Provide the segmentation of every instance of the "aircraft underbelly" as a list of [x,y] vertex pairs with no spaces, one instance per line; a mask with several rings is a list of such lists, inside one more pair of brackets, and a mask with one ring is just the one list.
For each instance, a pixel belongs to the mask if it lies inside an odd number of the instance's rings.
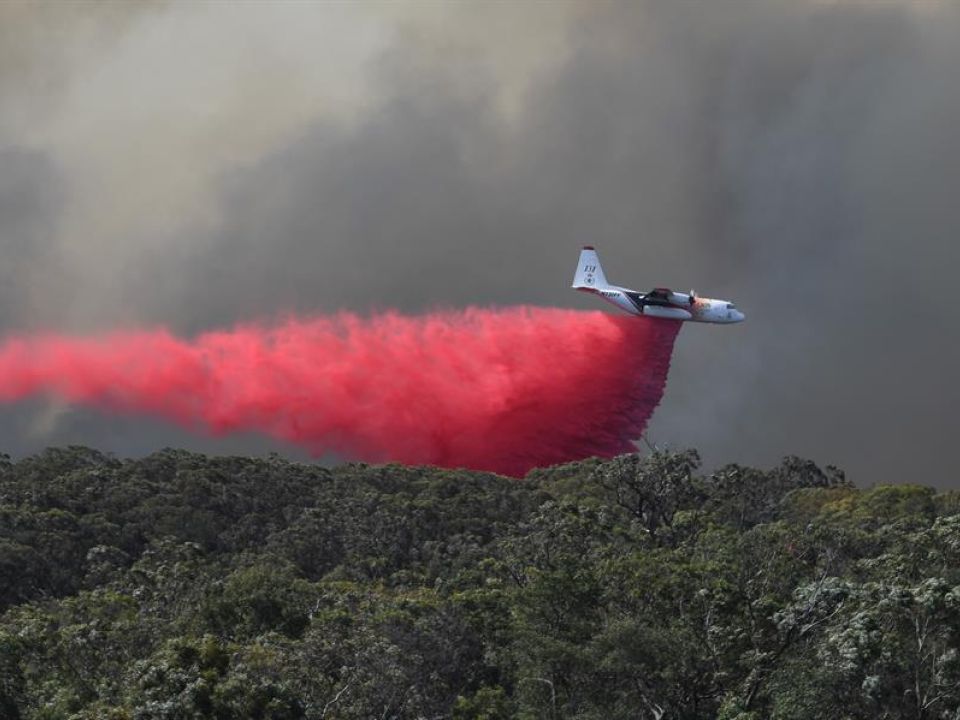
[[643,315],[667,319],[682,320],[691,320],[693,316],[689,311],[680,308],[663,306],[645,305],[642,310]]

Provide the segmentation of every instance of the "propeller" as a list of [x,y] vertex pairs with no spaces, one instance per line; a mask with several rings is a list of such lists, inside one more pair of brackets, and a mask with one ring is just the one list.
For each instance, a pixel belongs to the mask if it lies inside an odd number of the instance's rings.
[[692,305],[696,302],[697,298],[697,294],[695,290],[693,289],[692,288],[689,292],[689,303]]

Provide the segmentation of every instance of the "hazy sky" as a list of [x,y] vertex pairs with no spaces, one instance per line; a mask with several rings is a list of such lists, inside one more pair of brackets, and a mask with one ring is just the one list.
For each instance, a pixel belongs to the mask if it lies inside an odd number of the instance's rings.
[[[769,466],[788,453],[838,465],[856,482],[914,482],[960,487],[953,415],[960,388],[960,331],[953,282],[960,260],[960,4],[935,2],[685,1],[585,2],[255,3],[0,3],[0,328],[8,332],[50,328],[74,331],[161,324],[183,333],[282,313],[527,303],[592,309],[597,301],[568,290],[579,245],[596,244],[612,281],[639,289],[667,284],[737,301],[749,320],[734,327],[687,326],[680,333],[666,395],[649,431],[652,443],[701,449],[709,465],[735,461]],[[123,454],[143,454],[168,443],[219,452],[299,452],[256,437],[204,441],[150,419],[113,418],[39,401],[0,410],[0,446],[19,456],[49,444],[82,443]]]

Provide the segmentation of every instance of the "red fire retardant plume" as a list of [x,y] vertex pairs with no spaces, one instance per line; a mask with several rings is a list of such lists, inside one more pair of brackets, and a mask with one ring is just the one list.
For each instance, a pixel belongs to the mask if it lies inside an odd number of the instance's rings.
[[94,337],[39,335],[11,338],[0,345],[0,401],[14,401],[41,393],[113,412],[155,415],[201,432],[257,431],[304,446],[317,456],[330,452],[351,458],[479,469],[520,476],[532,467],[631,451],[663,393],[679,322],[566,310],[521,307],[499,310],[472,309],[410,317],[392,313],[363,318],[350,314],[288,321],[272,327],[250,326],[207,333],[186,341],[163,330],[120,332]]

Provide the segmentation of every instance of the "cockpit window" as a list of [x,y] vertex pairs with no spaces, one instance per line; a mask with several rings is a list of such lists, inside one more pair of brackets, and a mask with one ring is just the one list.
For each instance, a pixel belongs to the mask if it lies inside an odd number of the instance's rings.
[[735,305],[732,303],[727,303],[726,307],[731,310],[734,309],[735,309]]

